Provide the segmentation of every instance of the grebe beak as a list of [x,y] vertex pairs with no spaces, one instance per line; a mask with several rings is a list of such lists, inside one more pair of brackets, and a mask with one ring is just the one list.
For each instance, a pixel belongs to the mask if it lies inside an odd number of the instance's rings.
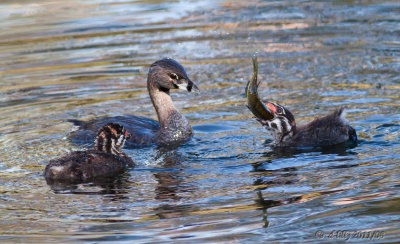
[[189,79],[188,82],[187,86],[187,90],[188,92],[192,92],[192,91],[196,93],[199,93],[200,91],[196,84]]

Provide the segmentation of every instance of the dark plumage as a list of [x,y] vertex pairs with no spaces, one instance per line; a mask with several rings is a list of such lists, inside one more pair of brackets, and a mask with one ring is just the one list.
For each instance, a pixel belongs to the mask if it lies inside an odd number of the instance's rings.
[[96,130],[105,123],[116,122],[124,126],[132,136],[127,142],[128,146],[135,147],[156,144],[160,146],[167,146],[173,144],[179,144],[189,139],[193,134],[193,130],[189,123],[185,118],[175,107],[169,94],[170,89],[182,89],[189,92],[198,90],[197,86],[191,81],[182,65],[172,59],[161,59],[152,64],[148,72],[147,85],[151,100],[158,116],[158,121],[140,116],[130,115],[100,118],[87,121],[71,120],[74,124],[79,126],[79,130],[71,133],[70,138],[75,141],[86,142],[93,137]]
[[111,177],[119,173],[128,166],[133,166],[134,164],[131,158],[121,151],[122,148],[126,140],[130,135],[120,124],[111,123],[104,126],[99,130],[95,140],[95,146],[93,150],[81,151],[72,152],[63,157],[57,159],[51,160],[45,169],[44,175],[48,182],[59,181],[75,183],[91,181],[100,178]]
[[323,117],[318,118],[307,124],[299,126],[296,123],[294,117],[291,112],[279,104],[273,103],[267,103],[266,106],[272,113],[274,117],[270,120],[263,120],[258,118],[258,121],[268,129],[272,134],[274,138],[273,144],[276,146],[283,147],[287,146],[292,147],[294,146],[299,147],[324,147],[348,142],[355,143],[357,142],[357,135],[355,129],[350,126],[345,118],[345,112],[343,107]]

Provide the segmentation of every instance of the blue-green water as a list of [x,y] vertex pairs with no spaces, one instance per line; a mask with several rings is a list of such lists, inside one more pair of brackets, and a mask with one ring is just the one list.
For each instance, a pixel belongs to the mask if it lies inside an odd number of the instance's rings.
[[[118,1],[93,0],[89,1],[1,1],[0,6],[0,217],[0,240],[6,242],[91,242],[110,241],[148,243],[171,242],[230,242],[244,243],[345,241],[364,242],[399,241],[400,237],[400,114],[400,4],[395,1]],[[45,182],[42,173],[49,160],[85,146],[72,144],[66,137],[74,128],[66,119],[84,119],[125,114],[133,114],[155,118],[155,113],[146,90],[146,75],[149,64],[162,57],[171,57],[184,64],[190,77],[202,89],[198,96],[177,91],[172,94],[175,104],[192,124],[196,134],[191,141],[175,150],[168,151],[155,148],[125,149],[138,165],[113,184],[85,184],[63,191],[54,191]],[[356,148],[306,151],[274,151],[264,143],[269,137],[245,106],[244,87],[252,72],[251,58],[255,53],[259,58],[260,96],[284,104],[295,114],[297,121],[307,121],[343,106],[347,106],[349,123],[357,130],[360,142]],[[373,238],[358,234],[375,233]]]

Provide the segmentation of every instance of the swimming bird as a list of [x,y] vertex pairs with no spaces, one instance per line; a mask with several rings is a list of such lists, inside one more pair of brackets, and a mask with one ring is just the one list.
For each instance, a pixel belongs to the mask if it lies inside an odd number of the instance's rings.
[[258,67],[257,58],[253,58],[253,74],[246,86],[246,95],[249,110],[254,114],[256,118],[272,135],[274,139],[272,145],[278,147],[324,147],[349,142],[353,145],[357,143],[357,135],[355,129],[351,127],[345,117],[346,115],[345,109],[342,107],[321,118],[317,118],[307,124],[301,125],[297,125],[293,114],[287,108],[277,103],[269,102],[263,103],[258,96],[258,87],[260,83],[257,80]]
[[115,122],[123,125],[132,136],[127,140],[127,145],[131,147],[137,147],[148,146],[154,144],[161,146],[178,145],[190,139],[193,135],[192,127],[183,115],[178,110],[174,105],[170,95],[170,90],[175,89],[182,89],[189,92],[194,91],[199,91],[198,87],[190,80],[183,66],[173,59],[167,58],[156,61],[152,64],[149,70],[147,80],[147,88],[153,105],[156,111],[158,117],[158,121],[149,118],[133,115],[128,115],[99,118],[88,121],[69,120],[79,127],[78,130],[71,133],[70,138],[74,141],[87,142],[89,138],[94,136],[95,131],[102,125],[106,123]]
[[52,182],[56,181],[76,183],[85,182],[101,178],[111,177],[119,173],[129,166],[133,166],[134,164],[133,160],[123,152],[121,150],[125,143],[126,139],[130,136],[126,129],[120,125],[115,123],[111,123],[101,127],[95,139],[94,149],[83,151],[76,151],[59,158],[51,160],[45,169],[44,174],[45,177],[48,182]]

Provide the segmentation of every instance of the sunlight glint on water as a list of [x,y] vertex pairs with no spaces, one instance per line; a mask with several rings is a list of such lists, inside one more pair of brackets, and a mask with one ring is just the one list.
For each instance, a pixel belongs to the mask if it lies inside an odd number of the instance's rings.
[[[382,239],[399,241],[399,201],[400,117],[399,40],[400,22],[397,1],[274,2],[256,1],[1,1],[0,6],[0,192],[0,239],[11,242],[119,241],[138,242],[280,242],[321,242],[314,233],[344,230],[355,232],[383,231]],[[68,119],[85,119],[126,114],[157,118],[147,92],[145,80],[149,65],[162,57],[172,57],[184,65],[190,77],[199,87],[202,93],[195,95],[173,90],[172,96],[176,106],[192,124],[196,134],[191,141],[175,150],[161,150],[155,147],[125,150],[138,165],[112,184],[83,184],[66,188],[50,188],[43,177],[43,170],[49,160],[73,151],[88,148],[92,145],[74,145],[67,137],[74,128]],[[360,142],[356,148],[321,150],[272,150],[265,142],[269,137],[245,106],[244,87],[252,72],[251,57],[257,54],[259,62],[260,96],[285,105],[294,113],[298,122],[308,121],[342,106],[347,106],[349,123],[357,130]],[[327,241],[344,240],[327,236],[321,237]],[[350,240],[361,242],[366,240],[354,238]]]

